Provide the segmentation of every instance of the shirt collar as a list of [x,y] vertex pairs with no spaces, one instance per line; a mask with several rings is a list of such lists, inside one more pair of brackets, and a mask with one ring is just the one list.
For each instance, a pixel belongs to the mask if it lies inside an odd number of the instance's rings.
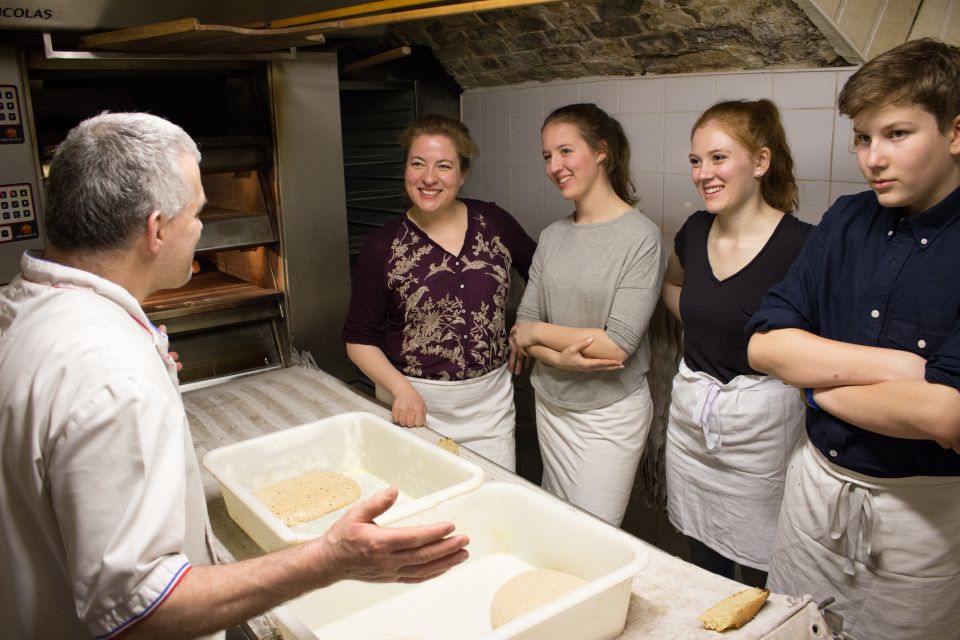
[[45,260],[35,251],[25,251],[21,260],[21,271],[25,280],[38,284],[60,288],[85,289],[112,301],[123,309],[139,324],[150,333],[156,335],[160,332],[152,325],[135,297],[123,287],[111,281],[84,270]]
[[887,209],[892,220],[890,229],[895,229],[897,221],[902,219],[908,226],[923,248],[929,247],[941,232],[960,217],[960,188],[957,188],[940,202],[923,212],[908,215],[902,208]]

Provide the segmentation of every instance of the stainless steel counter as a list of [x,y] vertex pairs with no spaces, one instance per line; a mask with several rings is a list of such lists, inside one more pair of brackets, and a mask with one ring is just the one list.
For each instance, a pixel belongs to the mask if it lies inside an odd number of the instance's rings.
[[[365,411],[390,419],[389,412],[380,405],[324,372],[301,367],[292,367],[237,379],[218,385],[184,392],[184,401],[198,456],[202,460],[206,452],[229,443],[350,411]],[[666,640],[716,640],[720,635],[702,628],[696,617],[719,600],[743,588],[740,584],[707,572],[649,545],[651,562],[635,579],[623,639]],[[793,600],[781,594],[771,594],[770,599],[755,619],[741,629],[724,633],[724,640],[821,640],[831,637],[814,604],[807,599]],[[216,550],[221,561],[228,562],[257,556],[263,552],[228,516],[216,481],[203,470],[205,490]],[[534,491],[542,490],[461,446],[461,456],[484,467],[489,481],[501,481],[522,484]],[[249,621],[247,630],[259,640],[279,640],[280,636],[269,613]],[[410,430],[418,436],[435,443],[440,436],[428,428]]]

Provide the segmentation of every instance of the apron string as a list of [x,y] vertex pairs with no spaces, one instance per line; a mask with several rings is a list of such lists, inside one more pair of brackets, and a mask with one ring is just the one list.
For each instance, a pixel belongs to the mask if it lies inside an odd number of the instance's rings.
[[866,563],[873,564],[873,560],[880,552],[880,515],[874,503],[873,497],[869,490],[849,481],[844,481],[835,497],[829,525],[831,539],[843,541],[845,550],[844,574],[855,576],[855,563],[858,546],[863,543],[866,552],[864,558]]

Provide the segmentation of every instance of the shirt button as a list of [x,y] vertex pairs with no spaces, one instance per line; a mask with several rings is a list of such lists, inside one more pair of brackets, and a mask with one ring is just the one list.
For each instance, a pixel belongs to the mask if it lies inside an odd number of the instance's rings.
[[922,349],[926,347],[926,341],[922,339],[921,339],[917,341],[917,346]]
[[830,457],[835,458],[838,456],[838,452],[836,450],[832,449],[829,452]]
[[462,289],[466,286],[464,284],[460,284],[460,288]]
[[875,309],[871,311],[870,314],[872,318],[878,318],[880,315],[880,311]]
[[887,234],[888,236],[892,236],[894,233],[894,231],[892,230],[888,230]]
[[928,239],[924,238],[923,237],[920,241],[921,245],[927,245],[928,243]]

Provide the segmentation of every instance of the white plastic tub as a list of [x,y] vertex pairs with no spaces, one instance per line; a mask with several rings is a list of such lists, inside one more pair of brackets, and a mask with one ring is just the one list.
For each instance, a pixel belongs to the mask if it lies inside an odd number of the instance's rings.
[[[457,640],[522,638],[526,640],[598,640],[618,637],[624,626],[633,578],[647,563],[650,555],[642,542],[564,503],[523,486],[490,481],[477,490],[390,524],[394,526],[453,520],[458,532],[470,536],[470,559],[439,578],[417,585],[375,584],[347,581],[306,594],[274,610],[284,640]],[[586,585],[493,631],[490,624],[490,606],[497,588],[518,573],[534,568],[548,568],[567,572],[588,580]]]
[[400,491],[397,503],[376,521],[383,524],[417,511],[429,508],[452,497],[475,489],[483,482],[484,473],[482,469],[372,414],[355,411],[228,445],[209,452],[204,458],[203,465],[220,483],[228,513],[262,549],[271,551],[320,536],[350,505],[315,520],[289,528],[253,496],[254,492],[270,484],[318,470],[339,472],[354,478],[361,487],[361,500],[390,485],[396,485]]

